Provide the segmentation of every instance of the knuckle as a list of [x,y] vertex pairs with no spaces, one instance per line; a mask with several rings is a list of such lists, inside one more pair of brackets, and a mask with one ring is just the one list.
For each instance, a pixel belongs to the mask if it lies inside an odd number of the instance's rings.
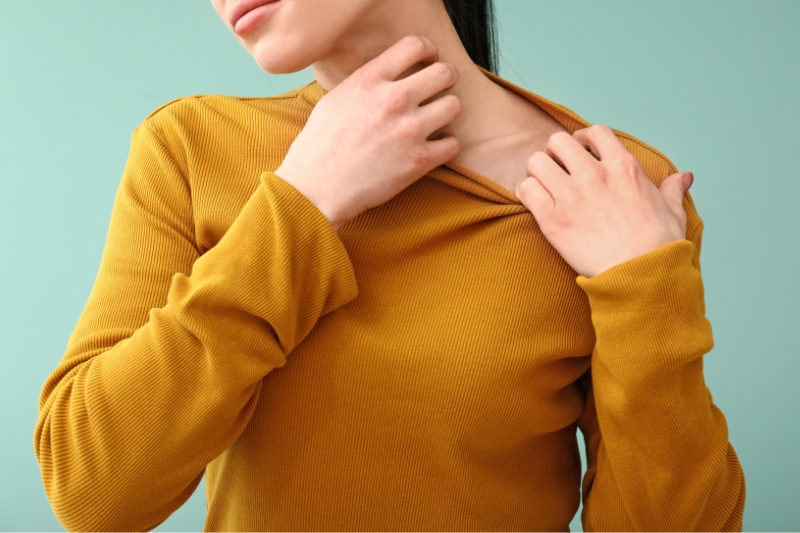
[[410,120],[403,120],[398,123],[397,132],[400,137],[403,141],[410,142],[414,141],[421,133],[421,127],[416,121],[408,119]]
[[412,172],[416,172],[421,169],[427,164],[428,158],[428,152],[422,147],[418,146],[409,150],[408,156],[411,167]]
[[401,114],[409,107],[411,100],[411,96],[408,89],[407,89],[402,86],[395,86],[398,84],[392,84],[392,89],[383,101],[383,113],[384,117],[388,117]]
[[360,92],[365,92],[370,90],[378,77],[372,69],[362,68],[355,71],[345,82],[353,83]]
[[640,166],[638,160],[632,154],[628,153],[624,153],[619,156],[617,161],[617,165],[622,169],[623,173],[627,176],[634,177],[638,176]]
[[551,216],[551,221],[555,224],[557,228],[564,229],[571,228],[574,224],[574,218],[570,210],[565,208],[563,207],[557,207],[552,211]]
[[607,178],[607,174],[604,168],[597,166],[593,166],[586,170],[588,178],[586,181],[588,187],[592,188],[592,190],[605,182]]
[[630,152],[626,152],[624,153],[623,154],[623,160],[627,165],[639,167],[639,162],[637,158],[631,153]]
[[605,173],[603,169],[597,165],[592,165],[587,167],[584,171],[584,175],[589,181],[594,182],[603,180],[605,176]]

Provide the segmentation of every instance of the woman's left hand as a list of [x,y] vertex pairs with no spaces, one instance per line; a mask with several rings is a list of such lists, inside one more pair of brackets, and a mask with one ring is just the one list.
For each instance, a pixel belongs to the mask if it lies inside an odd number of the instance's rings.
[[619,264],[649,252],[669,242],[686,238],[686,214],[682,205],[683,194],[693,183],[693,175],[681,172],[669,175],[658,188],[648,177],[636,159],[625,147],[610,128],[600,123],[576,131],[571,135],[567,132],[558,132],[549,137],[545,152],[537,151],[528,159],[527,166],[529,177],[519,183],[516,192],[519,199],[533,214],[544,236],[577,273],[589,278]]

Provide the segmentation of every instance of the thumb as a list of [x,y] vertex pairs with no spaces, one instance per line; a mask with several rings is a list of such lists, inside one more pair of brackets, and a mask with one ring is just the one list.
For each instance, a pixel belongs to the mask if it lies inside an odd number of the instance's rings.
[[665,178],[659,188],[663,195],[668,199],[681,206],[683,194],[692,186],[694,180],[693,173],[689,172],[678,172]]

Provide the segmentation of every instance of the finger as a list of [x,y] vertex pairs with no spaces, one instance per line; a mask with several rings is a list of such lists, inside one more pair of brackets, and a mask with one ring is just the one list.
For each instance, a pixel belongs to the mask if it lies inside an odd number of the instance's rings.
[[438,100],[441,94],[452,87],[459,81],[460,77],[458,70],[453,64],[445,62],[436,62],[425,67],[411,75],[397,82],[401,86],[405,87],[409,94],[413,104],[422,107],[426,106],[433,101]]
[[[461,143],[459,138],[452,134],[448,134],[427,143],[430,159],[434,168],[454,159],[460,153],[461,147]],[[425,173],[429,172],[428,168]]]
[[614,154],[621,150],[628,151],[615,134],[612,129],[605,125],[601,124],[595,124],[586,128],[576,130],[571,136],[586,148],[590,148],[592,153],[600,160],[607,159]]
[[462,113],[462,108],[459,98],[453,94],[447,94],[436,100],[419,108],[418,114],[418,118],[422,131],[426,133],[427,138],[436,133],[456,119]]
[[537,179],[553,198],[556,201],[566,200],[570,194],[568,176],[567,172],[553,159],[547,153],[540,151],[535,151],[528,160],[526,169],[529,175]]
[[406,35],[376,57],[369,61],[365,66],[369,69],[388,81],[396,81],[400,75],[410,70],[419,71],[427,65],[438,61],[438,47],[432,40],[426,37],[415,35]]
[[579,173],[587,167],[596,165],[598,162],[596,158],[587,152],[584,146],[580,142],[567,132],[560,131],[550,136],[547,142],[548,153],[557,158],[559,162],[566,170],[571,175]]
[[520,200],[534,215],[538,221],[540,217],[549,215],[550,211],[554,208],[555,204],[553,199],[545,187],[534,177],[529,177],[517,184],[516,195]]

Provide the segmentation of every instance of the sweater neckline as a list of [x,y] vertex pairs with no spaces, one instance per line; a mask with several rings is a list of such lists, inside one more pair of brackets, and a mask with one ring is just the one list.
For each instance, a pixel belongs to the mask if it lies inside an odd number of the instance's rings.
[[[515,194],[493,180],[472,169],[454,161],[450,161],[429,171],[427,175],[438,180],[461,188],[465,188],[464,177],[472,181],[476,187],[472,186],[467,186],[473,193],[483,196],[500,203],[522,204]],[[590,125],[587,121],[568,108],[529,90],[523,88],[481,66],[476,64],[480,71],[494,82],[532,101],[565,127],[571,133]],[[310,112],[319,101],[328,92],[316,79],[299,88],[297,94],[302,102],[306,104],[306,110]]]

